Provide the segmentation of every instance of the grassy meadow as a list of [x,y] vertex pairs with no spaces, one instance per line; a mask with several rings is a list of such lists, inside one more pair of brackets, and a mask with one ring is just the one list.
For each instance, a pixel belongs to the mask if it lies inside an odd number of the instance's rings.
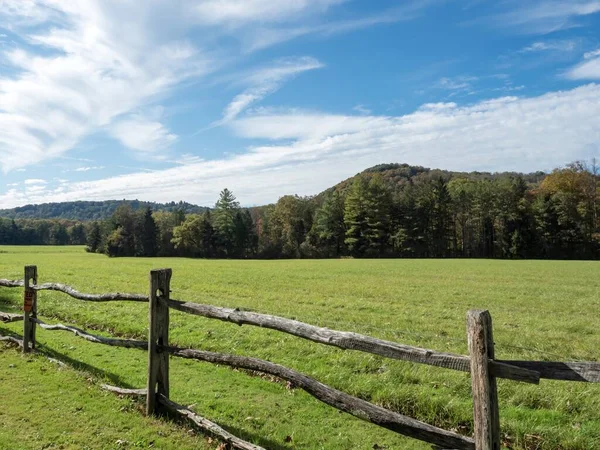
[[[558,360],[599,360],[600,263],[568,261],[432,260],[294,260],[272,261],[200,260],[177,258],[113,258],[85,253],[82,247],[0,247],[0,278],[22,278],[24,264],[37,264],[40,282],[59,281],[86,292],[147,292],[150,268],[172,267],[171,298],[270,313],[334,329],[352,331],[441,351],[467,354],[465,319],[468,308],[489,309],[493,318],[497,358],[505,359]],[[97,384],[107,382],[126,387],[145,387],[146,352],[91,344],[68,333],[37,330],[40,350],[70,364],[76,369],[59,368],[42,358],[22,355],[0,344],[0,448],[81,448],[87,434],[88,448],[216,448],[216,444],[188,431],[190,427],[143,417],[133,401],[102,392]],[[472,428],[469,374],[328,347],[269,330],[224,323],[171,311],[170,341],[178,345],[263,358],[294,368],[334,387],[420,420],[470,435]],[[209,364],[171,358],[171,397],[238,435],[270,449],[429,449],[427,444],[408,439],[336,411],[304,393],[276,381]],[[499,380],[501,425],[507,449],[600,449],[600,384],[542,380],[539,386]],[[147,338],[147,305],[127,302],[92,303],[79,301],[60,293],[42,291],[38,298],[38,313],[46,322],[60,322],[125,337]],[[22,290],[0,288],[0,310],[15,312],[21,303]],[[21,332],[22,323],[0,324],[0,333]],[[63,435],[76,423],[80,429],[71,440]],[[48,405],[67,404],[58,415]]]

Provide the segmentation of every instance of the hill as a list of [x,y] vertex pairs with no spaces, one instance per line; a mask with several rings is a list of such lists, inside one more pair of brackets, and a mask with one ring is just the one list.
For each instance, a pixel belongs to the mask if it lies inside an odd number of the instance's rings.
[[368,168],[361,172],[329,188],[317,196],[319,197],[333,190],[344,192],[350,187],[356,178],[366,176],[367,178],[377,174],[392,191],[401,191],[408,183],[442,178],[446,181],[456,178],[463,178],[474,181],[489,180],[493,180],[508,177],[520,177],[531,186],[539,184],[547,175],[545,172],[540,171],[529,173],[505,172],[481,172],[477,171],[469,172],[450,171],[441,169],[433,169],[420,166],[412,166],[408,164],[391,163],[387,164],[381,164]]
[[186,213],[199,213],[204,212],[207,208],[184,202],[159,203],[134,200],[109,200],[105,201],[83,201],[52,203],[34,205],[30,205],[9,209],[0,209],[0,217],[15,219],[64,219],[82,221],[108,219],[120,205],[124,203],[129,203],[134,210],[144,209],[149,207],[154,211],[172,211],[176,209],[181,209]]
[[[83,201],[52,203],[30,205],[9,209],[0,209],[0,217],[15,219],[63,219],[80,221],[99,220],[105,219],[111,216],[120,204],[129,203],[135,211],[149,207],[154,211],[172,211],[177,208],[181,209],[186,213],[202,213],[208,208],[184,202],[159,203],[135,200],[107,200],[105,201]],[[331,187],[315,196],[317,203],[328,191],[337,190],[344,193],[357,177],[379,174],[392,191],[400,191],[409,183],[420,180],[432,179],[442,177],[447,181],[456,177],[466,178],[472,180],[494,179],[509,176],[519,176],[531,185],[538,184],[547,175],[540,171],[527,174],[508,172],[499,173],[479,172],[457,172],[396,163],[375,165]],[[253,208],[259,210],[264,207],[258,206]],[[289,193],[281,192],[282,196]]]

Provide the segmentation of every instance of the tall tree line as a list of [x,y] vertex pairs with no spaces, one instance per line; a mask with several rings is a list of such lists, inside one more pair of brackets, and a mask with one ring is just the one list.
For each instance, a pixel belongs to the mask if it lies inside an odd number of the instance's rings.
[[82,224],[57,221],[22,221],[0,220],[0,243],[58,244],[87,242],[87,250],[114,256],[178,256],[212,258],[244,258],[417,257],[596,259],[600,257],[600,226],[598,192],[599,178],[595,164],[577,162],[549,173],[519,174],[455,173],[405,165],[383,165],[372,168],[315,197],[283,196],[275,204],[252,208],[242,208],[231,191],[223,189],[213,208],[201,213],[186,213],[183,208],[161,211],[134,208],[126,204],[119,206],[109,219]]
[[86,243],[87,229],[88,224],[73,221],[63,220],[29,219],[10,219],[0,218],[0,245],[82,245]]

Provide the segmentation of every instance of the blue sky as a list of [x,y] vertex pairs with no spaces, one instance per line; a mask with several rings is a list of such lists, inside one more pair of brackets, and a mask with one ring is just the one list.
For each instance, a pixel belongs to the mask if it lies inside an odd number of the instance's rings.
[[222,188],[231,188],[244,206],[274,202],[283,194],[312,195],[374,164],[400,162],[454,170],[519,171],[549,170],[575,160],[600,156],[600,1],[377,0],[79,0],[0,0],[0,208],[55,201],[121,199],[191,202],[211,206]]

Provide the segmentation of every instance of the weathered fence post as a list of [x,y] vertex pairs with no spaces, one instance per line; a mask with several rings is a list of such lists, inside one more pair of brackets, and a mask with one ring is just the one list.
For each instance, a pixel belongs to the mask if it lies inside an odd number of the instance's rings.
[[24,271],[24,301],[23,308],[24,312],[23,347],[23,352],[26,353],[35,348],[35,339],[36,323],[31,321],[30,318],[37,318],[37,292],[30,286],[37,284],[37,266],[25,266]]
[[169,353],[161,352],[159,346],[168,345],[169,311],[167,304],[170,293],[170,281],[172,273],[171,269],[151,270],[150,275],[149,316],[148,361],[147,395],[146,400],[146,414],[151,415],[157,412],[156,402],[157,394],[161,394],[168,398],[169,394]]
[[500,442],[499,409],[496,378],[491,375],[488,362],[490,359],[494,359],[494,347],[491,316],[488,311],[472,310],[467,313],[467,327],[470,356],[474,418],[475,446],[477,450],[500,450]]

